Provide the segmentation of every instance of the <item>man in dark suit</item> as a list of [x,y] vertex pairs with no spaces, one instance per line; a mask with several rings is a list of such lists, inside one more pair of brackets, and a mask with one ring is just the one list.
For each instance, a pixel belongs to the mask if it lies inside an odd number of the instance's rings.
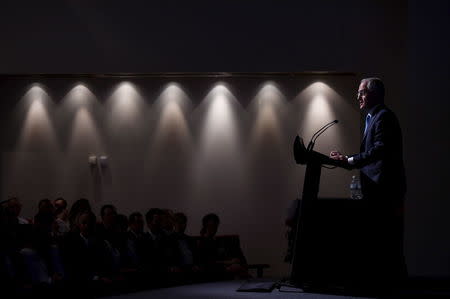
[[357,97],[360,109],[365,113],[365,125],[363,138],[360,149],[360,153],[348,156],[336,151],[330,152],[330,158],[346,161],[354,168],[360,169],[361,186],[363,195],[369,206],[369,220],[368,247],[372,254],[370,265],[375,279],[390,282],[406,277],[406,267],[403,254],[403,203],[406,190],[406,181],[403,160],[402,135],[400,126],[397,118],[393,112],[384,105],[384,84],[379,78],[368,78],[362,80],[359,86]]

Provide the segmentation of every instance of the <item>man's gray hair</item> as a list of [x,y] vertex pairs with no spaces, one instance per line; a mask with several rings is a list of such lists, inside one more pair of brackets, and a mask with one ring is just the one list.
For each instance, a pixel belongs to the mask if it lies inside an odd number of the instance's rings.
[[374,77],[372,78],[365,78],[361,80],[361,83],[365,83],[367,84],[366,86],[370,93],[374,94],[382,101],[384,100],[385,90],[383,81],[379,78]]

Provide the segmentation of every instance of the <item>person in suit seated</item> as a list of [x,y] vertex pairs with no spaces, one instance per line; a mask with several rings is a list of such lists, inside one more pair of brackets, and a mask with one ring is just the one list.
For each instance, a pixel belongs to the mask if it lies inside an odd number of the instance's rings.
[[22,208],[22,205],[18,197],[12,197],[7,200],[3,202],[2,203],[2,204],[9,214],[13,215],[16,217],[18,225],[19,224],[31,224],[32,222],[30,219],[24,218],[20,216]]
[[55,211],[54,207],[52,203],[49,199],[45,198],[43,199],[41,199],[38,204],[38,214],[49,214],[53,215]]
[[88,292],[94,292],[99,289],[103,289],[106,285],[111,287],[112,283],[109,271],[108,259],[104,242],[95,235],[96,216],[91,212],[85,211],[78,214],[74,223],[74,229],[65,236],[62,245],[62,254],[67,275],[72,285],[72,291],[80,291],[84,288]]
[[116,231],[117,209],[112,205],[108,204],[103,206],[102,205],[100,216],[101,214],[101,222],[97,224],[96,232],[99,238],[101,238],[107,241],[112,245],[115,241]]
[[147,268],[157,272],[161,271],[161,265],[163,253],[162,245],[162,241],[164,237],[161,222],[163,211],[157,208],[152,208],[146,213],[145,217],[147,226],[147,232],[145,232],[144,237],[145,241],[143,245],[140,249],[144,251],[139,254],[143,259],[144,263]]
[[198,244],[197,260],[199,265],[204,269],[210,278],[217,279],[249,278],[246,260],[239,245],[235,244],[227,244],[225,239],[218,240],[216,236],[220,222],[219,217],[215,214],[211,213],[204,216],[202,220],[202,227]]
[[109,263],[111,266],[111,271],[118,272],[122,264],[121,259],[121,254],[126,248],[126,242],[124,245],[125,239],[122,240],[121,235],[118,231],[117,214],[118,216],[115,206],[108,204],[101,207],[101,222],[97,224],[96,229],[96,233],[98,238],[104,241],[110,261]]
[[82,198],[74,202],[70,210],[69,215],[68,217],[70,230],[72,230],[76,229],[76,218],[80,213],[85,212],[91,212],[92,210],[90,204],[88,200],[84,198]]
[[[58,282],[62,280],[64,275],[64,271],[60,254],[58,243],[58,239],[56,235],[57,226],[55,220],[54,209],[51,201],[47,199],[44,199],[39,202],[39,210],[34,218],[34,222],[29,241],[27,245],[21,252],[25,259],[27,266],[32,277],[42,276],[42,277],[46,276],[48,278],[36,280],[50,282]],[[45,272],[45,275],[35,275],[40,272]]]
[[129,262],[128,255],[128,230],[129,226],[128,217],[122,214],[117,214],[115,224],[113,228],[115,234],[114,247],[119,251],[120,257],[120,267],[121,271],[124,270],[128,271]]
[[68,219],[67,201],[64,198],[60,197],[53,201],[53,203],[55,211],[57,229],[55,233],[60,238],[70,231],[70,227]]
[[185,233],[187,226],[188,221],[187,216],[183,213],[179,212],[179,213],[174,214],[174,232],[172,235],[177,244],[179,253],[179,266],[185,274],[185,282],[197,282],[202,280],[203,273],[201,268],[195,262],[194,256],[195,258],[196,243],[194,238],[190,236]]
[[142,244],[144,237],[145,237],[144,232],[144,219],[142,214],[138,212],[133,212],[129,217],[129,228],[127,234],[127,250],[128,264],[130,267],[139,268],[141,267],[141,261],[142,259],[138,253],[143,252],[139,248]]
[[163,233],[164,258],[168,266],[168,271],[172,273],[179,273],[183,272],[182,268],[181,255],[177,240],[174,234],[175,224],[174,214],[172,210],[168,209],[163,209],[162,212],[161,222],[161,226]]
[[178,279],[178,274],[180,270],[178,266],[178,249],[173,241],[173,239],[164,232],[163,225],[164,211],[157,208],[151,208],[146,214],[146,219],[148,231],[145,235],[143,245],[139,249],[138,255],[142,258],[143,264],[147,272],[153,276],[155,283],[161,286],[173,285]]
[[187,216],[183,213],[179,212],[174,215],[174,229],[173,238],[177,241],[178,245],[181,255],[180,265],[184,268],[191,269],[194,267],[194,256],[193,252],[194,250],[194,246],[193,239],[185,233],[187,226],[187,220],[188,222]]
[[168,209],[162,209],[161,222],[161,226],[163,231],[165,235],[169,236],[170,235],[174,232],[174,214],[172,210]]

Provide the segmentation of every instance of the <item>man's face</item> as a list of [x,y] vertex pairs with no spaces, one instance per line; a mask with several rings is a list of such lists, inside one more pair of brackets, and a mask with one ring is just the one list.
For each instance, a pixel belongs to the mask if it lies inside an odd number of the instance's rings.
[[218,228],[219,224],[215,221],[212,220],[207,222],[205,227],[206,231],[206,235],[210,237],[212,237],[216,235]]
[[372,97],[369,93],[369,91],[367,88],[367,82],[361,82],[358,89],[357,99],[359,103],[359,106],[361,110],[366,110],[371,108],[373,104]]
[[129,224],[131,225],[130,226],[133,231],[140,233],[142,233],[144,228],[144,220],[142,216],[137,216],[134,222]]
[[117,214],[114,210],[110,208],[106,208],[104,212],[104,214],[102,218],[103,224],[107,227],[111,227],[114,223],[116,219]]
[[158,231],[161,230],[161,219],[160,215],[156,214],[154,216],[153,214],[151,221],[147,221],[147,225],[150,230]]
[[56,210],[62,210],[66,208],[65,206],[65,202],[62,200],[55,200],[54,202],[54,206]]
[[175,231],[179,232],[180,233],[184,233],[186,229],[187,225],[187,223],[183,220],[185,219],[176,219],[175,224]]
[[89,230],[89,216],[88,214],[84,214],[80,216],[79,217],[78,227],[81,233],[87,233]]

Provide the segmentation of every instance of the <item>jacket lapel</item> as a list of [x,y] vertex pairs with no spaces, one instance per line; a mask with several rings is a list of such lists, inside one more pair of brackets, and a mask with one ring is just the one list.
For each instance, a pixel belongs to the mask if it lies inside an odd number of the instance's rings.
[[385,106],[382,104],[379,105],[378,104],[374,110],[373,110],[371,114],[372,116],[368,127],[363,137],[363,139],[361,143],[361,149],[364,149],[364,147],[367,135],[368,135],[374,122],[375,122],[375,118],[378,117],[378,111],[382,109]]

